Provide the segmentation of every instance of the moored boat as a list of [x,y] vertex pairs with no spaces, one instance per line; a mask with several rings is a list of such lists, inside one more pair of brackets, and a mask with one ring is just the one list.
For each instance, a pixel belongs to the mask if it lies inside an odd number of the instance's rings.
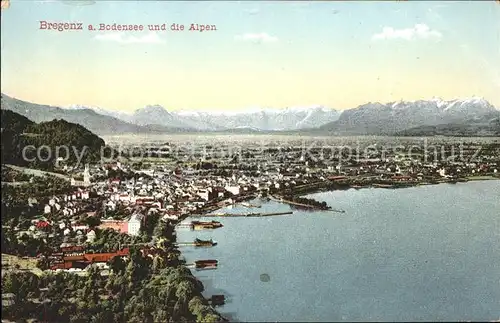
[[203,240],[196,238],[194,241],[194,245],[197,247],[208,247],[217,245],[218,244],[211,239],[209,240]]
[[225,295],[211,295],[213,296],[209,300],[212,306],[221,306],[225,304]]
[[213,268],[217,267],[219,261],[210,259],[208,260],[199,260],[195,261],[195,268]]
[[193,221],[192,220],[191,225],[194,229],[212,229],[219,228],[223,226],[220,222],[216,221]]

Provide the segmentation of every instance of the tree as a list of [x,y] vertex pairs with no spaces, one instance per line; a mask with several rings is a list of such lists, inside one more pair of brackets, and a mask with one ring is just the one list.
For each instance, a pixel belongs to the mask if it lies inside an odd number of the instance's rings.
[[126,264],[124,260],[119,256],[115,256],[109,260],[108,264],[114,273],[118,273],[120,274],[124,272],[126,268]]
[[210,323],[214,323],[219,322],[221,321],[221,317],[218,315],[213,313],[209,313],[203,317],[201,321],[200,319],[199,322]]
[[166,263],[165,259],[159,255],[156,255],[153,259],[152,269],[153,273],[157,273],[158,272],[162,269],[166,267],[167,264]]
[[189,300],[193,297],[196,291],[196,287],[193,282],[192,282],[188,280],[183,280],[178,284],[176,293],[176,297],[179,299],[184,301]]
[[87,216],[84,220],[83,222],[89,226],[91,228],[93,228],[99,226],[101,222],[99,218],[92,216]]

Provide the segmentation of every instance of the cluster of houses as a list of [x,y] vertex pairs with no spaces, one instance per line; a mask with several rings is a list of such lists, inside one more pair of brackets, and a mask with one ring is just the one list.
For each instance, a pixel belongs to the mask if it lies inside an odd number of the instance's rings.
[[52,239],[59,235],[66,241],[73,241],[77,243],[92,242],[96,237],[96,232],[85,220],[90,217],[99,217],[99,229],[111,229],[131,235],[139,235],[145,220],[152,213],[160,214],[165,221],[177,221],[181,215],[198,211],[205,206],[215,201],[233,202],[232,197],[254,191],[265,186],[277,184],[281,175],[266,176],[261,178],[252,178],[244,175],[227,178],[220,176],[203,176],[192,170],[181,171],[178,167],[169,171],[157,171],[148,169],[132,171],[114,163],[106,168],[94,166],[92,169],[95,175],[105,175],[108,169],[122,169],[138,175],[128,179],[109,178],[92,182],[90,174],[91,168],[86,165],[83,182],[71,180],[74,190],[70,193],[50,197],[42,200],[33,198],[28,199],[29,205],[43,210],[40,215],[34,218],[27,230],[17,230],[18,237],[24,235],[40,239]]
[[60,196],[54,196],[43,202],[37,205],[37,199],[29,198],[29,205],[36,208],[43,209],[43,213],[33,218],[27,230],[17,230],[17,237],[27,236],[38,239],[53,239],[58,232],[65,237],[75,236],[80,240],[92,241],[95,237],[95,233],[87,224],[83,224],[78,220],[83,217],[96,216],[96,211],[88,211],[91,206],[90,201],[89,191],[78,189],[71,194],[64,194]]
[[[182,167],[158,163],[143,169],[136,169],[118,162],[105,165],[86,166],[83,175],[83,181],[70,180],[75,191],[41,201],[30,198],[27,203],[43,208],[43,214],[33,220],[28,229],[18,233],[31,235],[36,238],[53,238],[55,232],[81,242],[92,242],[96,237],[96,232],[87,223],[86,218],[99,216],[99,229],[108,228],[131,235],[139,235],[148,215],[159,214],[164,221],[177,221],[182,215],[199,212],[207,206],[221,207],[235,202],[239,196],[251,193],[259,193],[302,185],[314,182],[349,178],[377,178],[403,182],[409,181],[489,174],[498,174],[499,162],[498,157],[485,157],[476,162],[460,161],[439,161],[426,163],[410,157],[393,156],[386,158],[376,157],[356,160],[317,162],[290,153],[254,154],[238,164],[219,160],[221,167],[214,169],[201,169],[186,165]],[[110,171],[118,171],[129,175],[109,179]]]

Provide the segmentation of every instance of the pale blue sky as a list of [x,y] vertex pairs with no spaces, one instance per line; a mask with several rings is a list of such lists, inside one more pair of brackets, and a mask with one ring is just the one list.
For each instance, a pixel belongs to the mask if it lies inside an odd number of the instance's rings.
[[[436,96],[448,99],[460,97],[482,96],[500,108],[500,4],[493,1],[447,2],[429,1],[386,2],[363,1],[355,2],[262,2],[256,1],[228,2],[98,1],[93,5],[77,6],[55,1],[11,0],[10,8],[2,12],[2,92],[25,100],[54,105],[82,104],[127,111],[139,108],[147,104],[160,104],[169,109],[240,109],[251,106],[282,107],[319,104],[339,109],[351,108],[369,101],[379,101],[427,99]],[[110,32],[87,31],[87,24],[114,23],[126,24],[185,24],[187,28],[192,23],[215,24],[218,31],[202,32],[160,32],[151,36],[147,32],[109,36]],[[83,22],[85,31],[57,31],[39,30],[39,20],[58,22]],[[145,36],[145,42],[136,42]]]

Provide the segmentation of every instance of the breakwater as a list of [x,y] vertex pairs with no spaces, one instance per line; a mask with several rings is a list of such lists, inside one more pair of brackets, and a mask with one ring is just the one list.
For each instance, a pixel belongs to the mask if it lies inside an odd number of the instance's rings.
[[287,212],[283,212],[263,213],[239,213],[241,214],[235,213],[222,213],[206,214],[202,214],[190,215],[190,217],[260,217],[273,216],[286,215],[293,214],[292,210]]

